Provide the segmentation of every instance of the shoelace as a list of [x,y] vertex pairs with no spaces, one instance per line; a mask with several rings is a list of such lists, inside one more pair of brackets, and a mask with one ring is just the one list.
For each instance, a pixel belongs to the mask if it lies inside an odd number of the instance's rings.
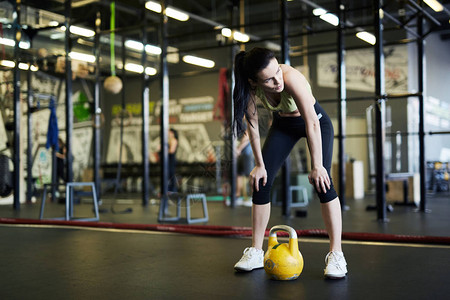
[[336,254],[332,252],[328,253],[330,254],[327,254],[325,261],[327,265],[332,265],[340,270],[342,270],[342,268],[340,264],[341,259],[342,261],[342,256]]

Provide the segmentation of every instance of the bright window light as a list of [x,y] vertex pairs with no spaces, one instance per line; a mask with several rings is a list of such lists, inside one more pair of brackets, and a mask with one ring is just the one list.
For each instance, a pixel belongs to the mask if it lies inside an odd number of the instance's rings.
[[442,4],[435,0],[424,0],[425,3],[434,10],[434,11],[439,12],[443,11],[443,7]]
[[327,13],[327,11],[322,8],[316,8],[312,11],[315,16],[319,16],[323,15]]
[[145,70],[146,74],[150,76],[156,75],[157,71],[155,68],[150,67],[146,67]]
[[143,66],[141,65],[136,64],[132,63],[126,63],[125,66],[125,70],[132,72],[138,73],[142,73],[144,70]]
[[249,41],[250,39],[250,37],[246,34],[242,33],[238,31],[235,31],[233,34],[233,38],[238,41],[244,43]]
[[83,61],[91,63],[95,62],[95,56],[87,54],[85,54],[77,52],[70,52],[69,55],[72,59],[77,60]]
[[1,60],[0,63],[0,65],[5,67],[14,68],[15,66],[15,65],[14,61],[6,60]]
[[334,26],[337,26],[339,23],[339,19],[336,15],[329,13],[324,14],[320,15],[320,18],[325,21]]
[[232,32],[231,29],[227,28],[222,28],[221,30],[221,34],[226,37],[230,37],[232,36]]
[[187,55],[183,57],[183,61],[187,63],[203,67],[208,68],[212,68],[215,66],[215,62],[211,60],[206,59],[197,57],[195,56]]
[[364,31],[362,31],[357,33],[356,32],[356,36],[362,40],[372,45],[375,45],[376,41],[376,37],[372,34],[368,32]]
[[[166,11],[166,15],[169,17],[176,19],[180,21],[186,21],[189,19],[189,15],[173,8],[167,6]],[[161,13],[162,9],[160,4],[156,2],[152,1],[147,1],[145,5],[146,8],[157,13]]]

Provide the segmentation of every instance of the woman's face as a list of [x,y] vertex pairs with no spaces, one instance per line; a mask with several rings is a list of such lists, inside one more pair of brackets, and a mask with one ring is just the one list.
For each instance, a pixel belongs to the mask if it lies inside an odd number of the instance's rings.
[[281,93],[284,88],[283,73],[275,57],[270,62],[267,67],[260,71],[257,75],[257,80],[258,78],[257,84],[265,91],[273,93]]

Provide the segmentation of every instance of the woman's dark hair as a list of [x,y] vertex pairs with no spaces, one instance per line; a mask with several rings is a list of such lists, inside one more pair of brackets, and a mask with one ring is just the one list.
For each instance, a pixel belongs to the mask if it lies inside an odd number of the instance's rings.
[[168,129],[173,132],[175,139],[178,140],[178,134],[177,130],[176,130],[173,128]]
[[[250,91],[251,87],[247,79],[251,79],[256,82],[257,80],[257,73],[266,67],[275,56],[273,52],[265,48],[256,47],[247,52],[243,51],[239,52],[235,57],[234,73],[235,77],[235,85],[233,94],[234,110],[233,131],[235,135],[240,136],[245,131],[243,123],[243,117],[246,116],[247,120],[249,120],[247,110],[248,103],[250,96]],[[256,110],[256,103],[255,108]]]

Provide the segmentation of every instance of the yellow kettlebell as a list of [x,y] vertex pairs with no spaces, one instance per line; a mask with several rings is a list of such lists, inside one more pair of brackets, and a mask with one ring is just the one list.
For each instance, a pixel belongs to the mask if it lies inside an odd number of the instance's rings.
[[[272,279],[279,280],[294,280],[298,278],[303,269],[304,263],[303,258],[298,248],[298,241],[296,231],[292,228],[286,225],[278,225],[271,228],[269,235],[268,248],[264,257],[264,268],[266,272]],[[284,231],[289,233],[289,243],[278,243],[276,232],[278,231]]]

